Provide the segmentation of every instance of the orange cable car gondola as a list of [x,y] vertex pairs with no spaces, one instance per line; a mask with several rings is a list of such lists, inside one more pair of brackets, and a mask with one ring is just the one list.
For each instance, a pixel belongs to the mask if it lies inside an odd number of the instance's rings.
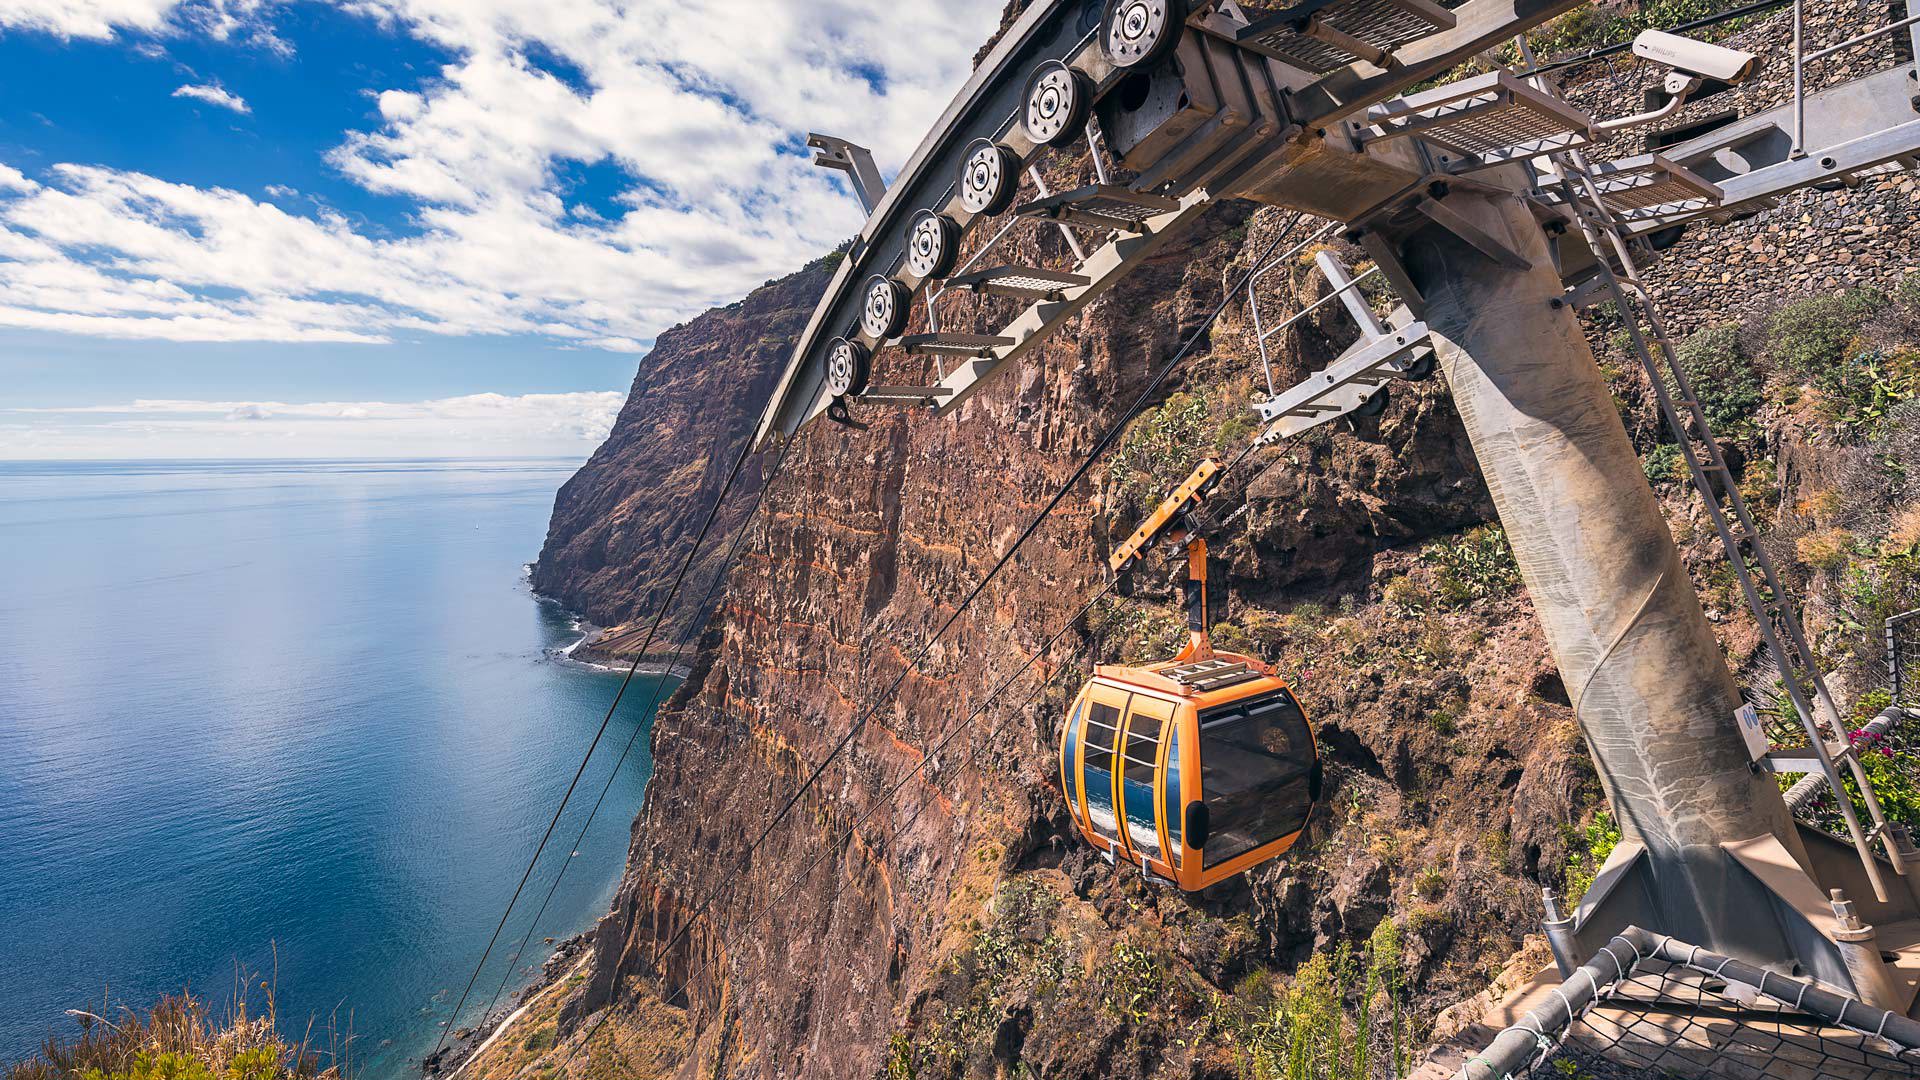
[[1187,546],[1189,642],[1173,660],[1139,666],[1099,665],[1069,710],[1061,731],[1060,762],[1063,790],[1078,832],[1111,862],[1126,858],[1150,877],[1196,891],[1286,853],[1300,837],[1321,794],[1323,775],[1311,726],[1285,680],[1257,658],[1212,649],[1206,542],[1189,528],[1188,514],[1209,492],[1220,467],[1211,460],[1203,462],[1110,557],[1113,572],[1123,574],[1162,533]]

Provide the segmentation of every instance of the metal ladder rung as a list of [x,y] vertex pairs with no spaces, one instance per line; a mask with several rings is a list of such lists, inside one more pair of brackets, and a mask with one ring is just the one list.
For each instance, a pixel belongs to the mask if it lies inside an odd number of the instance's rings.
[[861,401],[878,404],[903,404],[907,405],[930,404],[952,393],[950,388],[939,386],[895,386],[871,385],[858,396]]
[[1146,232],[1145,222],[1159,215],[1180,210],[1180,201],[1167,196],[1138,192],[1119,185],[1095,184],[1030,201],[1016,208],[1015,216],[1053,221],[1085,228],[1110,229],[1137,233]]
[[1014,344],[1014,339],[1001,336],[946,332],[905,336],[899,342],[909,354],[974,358],[991,356],[996,348]]
[[1084,275],[1024,266],[1005,265],[951,277],[946,283],[947,288],[964,288],[975,292],[1033,300],[1057,301],[1063,298],[1066,289],[1087,286],[1091,280]]
[[1455,27],[1455,14],[1426,0],[1310,0],[1253,22],[1234,32],[1237,45],[1315,74],[1325,74],[1362,59],[1374,61],[1417,39]]
[[1585,145],[1594,140],[1591,118],[1566,102],[1522,82],[1503,69],[1374,105],[1367,114],[1371,127],[1365,137],[1368,142],[1413,136],[1461,156],[1461,160],[1448,162],[1449,171],[1464,172]]

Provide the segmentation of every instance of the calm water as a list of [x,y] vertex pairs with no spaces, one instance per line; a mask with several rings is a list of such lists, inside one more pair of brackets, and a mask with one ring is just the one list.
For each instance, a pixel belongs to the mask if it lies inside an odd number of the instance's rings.
[[[71,1026],[61,1012],[102,1000],[138,1005],[187,985],[218,999],[231,991],[236,968],[277,971],[282,1026],[351,1019],[356,1060],[367,1078],[395,1077],[431,1044],[615,690],[617,677],[558,662],[546,652],[573,639],[564,613],[530,595],[522,565],[537,553],[554,493],[574,462],[0,464],[0,1062],[29,1052],[48,1031]],[[541,937],[577,933],[606,908],[622,866],[628,829],[652,765],[643,731],[514,979],[546,959]],[[562,860],[621,745],[646,716],[655,684],[636,679],[553,845]],[[496,962],[480,980],[482,1005],[507,969]],[[543,896],[556,863],[545,862],[528,891]],[[531,909],[509,924],[516,943]]]

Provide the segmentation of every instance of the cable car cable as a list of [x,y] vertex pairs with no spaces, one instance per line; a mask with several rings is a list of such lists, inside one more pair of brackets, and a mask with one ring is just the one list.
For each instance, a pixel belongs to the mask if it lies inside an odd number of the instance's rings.
[[[1223,293],[1222,298],[1169,359],[1156,372],[1124,412],[1106,431],[1011,545],[907,663],[885,692],[890,697],[951,627],[1029,540],[1127,426],[1141,411],[1258,270],[1305,214],[1296,210],[1253,261],[1234,288]],[[870,720],[879,707],[877,701],[860,713],[853,724],[792,795],[784,802],[742,854],[743,862],[757,849]],[[709,890],[681,927],[651,959],[653,967],[679,942],[725,886],[724,882]]]
[[[668,675],[677,666],[688,644],[698,636],[703,627],[697,613],[707,609],[725,581],[768,489],[779,474],[793,440],[782,440],[778,454],[746,511],[745,516],[710,581],[706,591],[683,629],[667,667]],[[491,1015],[514,970],[512,965],[520,960],[572,861],[571,853],[561,864],[547,893],[532,919],[482,1017]],[[636,723],[586,819],[570,852],[577,852],[636,741],[643,725]],[[656,685],[647,709],[642,715],[656,715],[667,681],[663,677]]]
[[588,764],[593,753],[608,727],[647,650],[672,604],[705,539],[746,463],[753,455],[756,441],[755,434],[777,403],[777,392],[770,394],[759,419],[743,438],[741,448],[684,558],[681,562],[667,593],[649,626],[647,634],[628,669],[528,864],[460,997],[444,1025],[430,1057],[441,1052],[447,1036],[458,1022],[459,1015],[537,864]]
[[[1018,668],[999,683],[970,715],[945,736],[918,764],[889,789],[824,852],[796,874],[783,891],[757,911],[752,911],[741,921],[750,923],[755,915],[762,914],[808,876],[827,853],[840,847],[879,809],[891,803],[901,789],[931,761],[962,730],[970,726],[998,697],[1001,692],[1045,654],[1102,599],[1112,590],[1113,583],[1109,582]],[[1041,680],[1024,699],[989,731],[988,740],[1054,682],[1054,677],[1050,676]],[[955,775],[965,772],[977,759],[980,745],[976,744],[955,771]],[[691,980],[691,976],[670,994],[663,991],[660,1001],[670,1003],[685,992]],[[847,880],[841,877],[822,902],[823,907],[832,905]],[[1082,641],[1067,656],[1077,654],[1087,643]],[[723,927],[732,923],[731,915]]]
[[[1086,616],[1098,602],[1107,597],[1118,584],[1119,578],[1114,576],[1099,590],[1018,668],[990,690],[975,709],[936,743],[909,772],[892,785],[863,815],[852,823],[838,838],[797,873],[788,885],[757,911],[751,908],[743,921],[748,923],[780,901],[811,873],[828,854],[844,845],[878,810],[890,803],[904,786],[927,768],[952,740],[972,725],[1009,685],[1056,645],[1063,636]],[[1264,444],[1256,437],[1224,466],[1217,475],[1222,479]],[[1028,704],[1052,679],[1046,679],[989,731],[986,741],[991,741],[1004,724]],[[977,757],[978,745],[955,770],[956,775],[964,773]],[[842,878],[822,904],[832,904],[844,882]],[[1279,444],[1276,448],[1289,446],[1301,437],[1296,435]],[[1218,524],[1223,525],[1244,510],[1244,505]],[[662,997],[663,1002],[671,1002],[672,995]],[[678,992],[685,992],[684,982]]]

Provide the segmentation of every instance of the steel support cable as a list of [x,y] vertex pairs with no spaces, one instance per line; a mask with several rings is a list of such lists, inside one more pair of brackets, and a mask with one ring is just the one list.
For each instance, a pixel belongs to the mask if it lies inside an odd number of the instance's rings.
[[[737,556],[768,488],[779,474],[793,440],[782,440],[778,454],[747,510],[746,518],[737,529],[727,551],[679,638],[667,667],[669,674],[680,661],[686,648],[701,632],[702,626],[697,616],[714,598],[727,579],[729,569]],[[572,861],[570,854],[561,864],[547,893],[532,919],[482,1017],[490,1016],[513,973],[513,964],[520,960]],[[570,851],[577,851],[637,740],[642,725],[636,723],[611,770]],[[657,684],[643,717],[653,715],[661,705],[666,683],[664,678]]]
[[[570,1064],[581,1048],[585,1046],[610,1015],[611,1008],[602,1011],[593,1028],[584,1033],[569,1051],[567,1056],[553,1071],[556,1076],[563,1076],[565,1068]],[[1052,685],[1053,679],[1041,680],[1014,711],[1015,715],[1027,706],[1043,690]],[[670,993],[665,990],[664,981],[659,999],[663,1004],[670,1004],[674,998],[684,993],[691,980],[683,980],[680,986]],[[830,905],[836,900],[845,879],[839,879],[834,888],[823,901],[823,906]],[[970,767],[977,756],[979,747],[975,746],[956,772],[963,772]],[[730,915],[722,925],[722,935],[732,924],[732,919]],[[737,878],[728,885],[730,891],[740,879]],[[997,724],[988,738],[999,731]],[[698,1034],[697,1028],[694,1037],[697,1042]],[[1076,647],[1074,652],[1078,652],[1080,647]],[[914,819],[909,818],[909,824]]]
[[[864,728],[878,710],[880,700],[892,695],[968,608],[1010,563],[1019,550],[1040,528],[1126,427],[1141,411],[1238,294],[1256,270],[1305,215],[1297,210],[1275,234],[1234,288],[1225,294],[1170,358],[1157,371],[1124,412],[1105,432],[1009,547],[902,668],[881,697],[865,708],[794,793],[790,795],[745,849],[741,859],[747,860],[822,776],[827,768]],[[728,883],[715,885],[689,914],[682,926],[653,956],[653,967],[678,943]]]
[[[859,829],[883,808],[889,806],[905,786],[924,771],[955,737],[967,730],[1006,689],[1044,656],[1103,599],[1112,591],[1118,580],[1113,578],[1087,601],[1045,642],[989,691],[971,713],[953,728],[911,769],[886,790],[869,808],[762,906],[750,909],[741,921],[750,925],[756,917],[763,915],[808,877],[828,855],[844,846]],[[1050,677],[1041,679],[1021,702],[989,730],[986,741],[991,741],[1012,716],[1017,715],[1054,681]],[[977,758],[980,746],[976,745],[955,771],[957,775],[966,771]],[[826,908],[835,901],[846,879],[841,877],[821,905]],[[672,994],[662,993],[661,1000],[667,1004],[685,991],[690,980],[685,980]]]
[[446,1038],[457,1024],[459,1015],[537,864],[556,828],[599,742],[604,735],[623,697],[686,577],[732,488],[754,451],[755,434],[776,405],[777,392],[770,395],[754,425],[743,438],[740,450],[708,511],[648,629],[607,710],[528,864],[459,999],[451,1012],[429,1057],[438,1054],[444,1046]]
[[[830,845],[797,873],[788,885],[758,909],[750,909],[743,922],[751,924],[756,916],[763,914],[805,880],[826,856],[846,844],[857,830],[882,808],[889,805],[906,784],[922,773],[953,739],[968,729],[1007,688],[1046,654],[1103,599],[1119,584],[1116,577],[1111,579],[1087,601],[1044,643],[1015,670],[1004,678],[987,693],[980,704],[926,753],[918,764],[889,788]],[[990,729],[984,742],[991,742],[1009,720],[1023,709],[1052,682],[1050,678],[1041,680],[1019,705]],[[1216,474],[1221,480],[1257,450],[1269,445],[1256,436]],[[977,759],[980,747],[978,743],[955,770],[956,776],[965,773]],[[828,907],[835,901],[846,879],[841,877],[821,904]],[[687,988],[684,980],[674,993],[662,993],[661,1000],[667,1004]],[[1276,446],[1281,449],[1291,445],[1301,436],[1295,435]]]

